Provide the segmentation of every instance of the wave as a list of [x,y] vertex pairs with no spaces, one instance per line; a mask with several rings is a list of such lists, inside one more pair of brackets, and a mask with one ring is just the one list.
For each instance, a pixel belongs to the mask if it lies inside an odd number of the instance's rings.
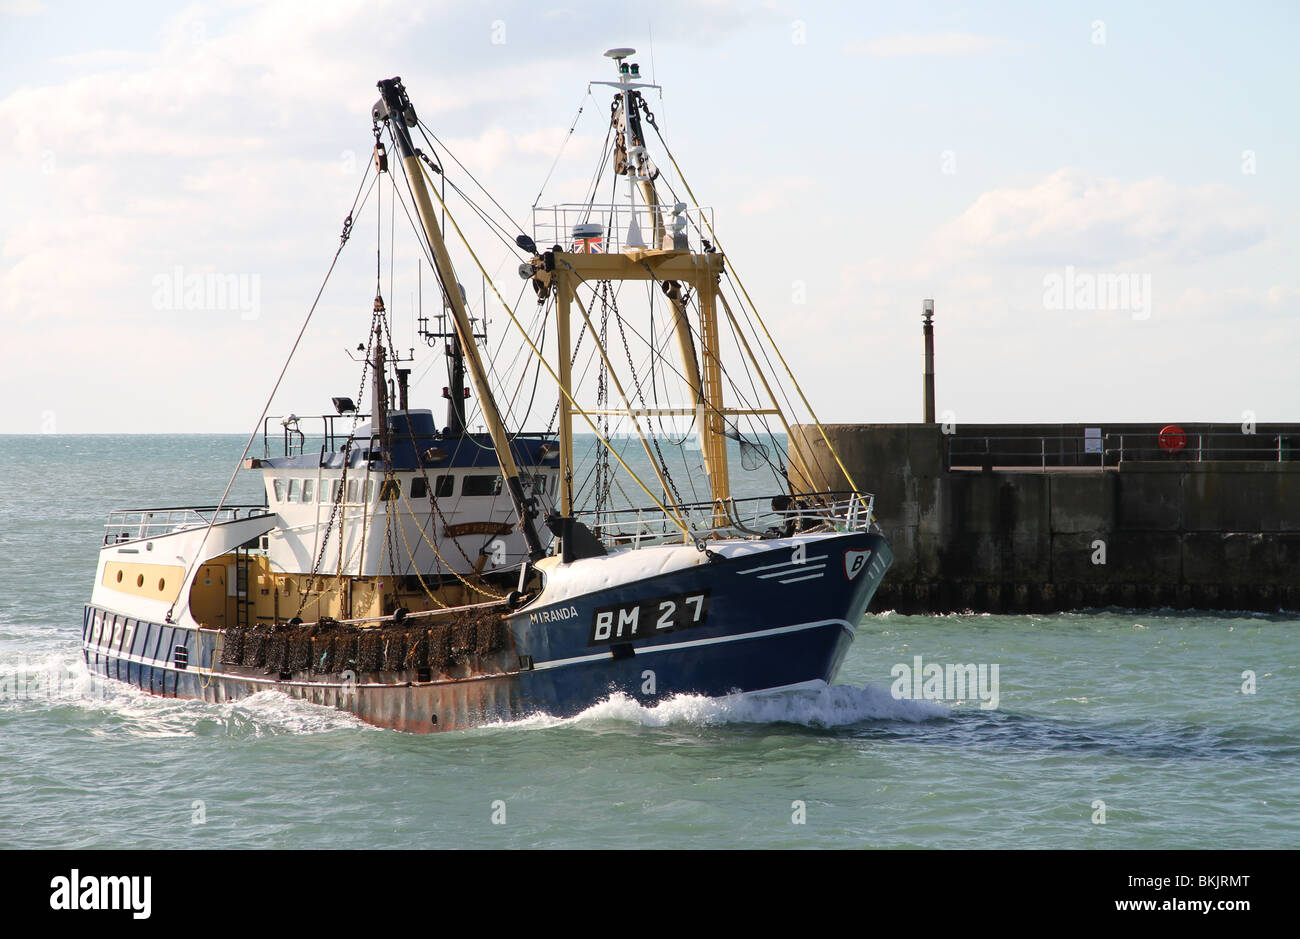
[[100,734],[123,732],[143,737],[210,736],[258,737],[279,734],[311,734],[343,729],[378,730],[348,712],[303,701],[273,690],[263,691],[235,701],[216,703],[160,697],[90,672],[78,654],[56,652],[19,659],[0,660],[0,712],[64,710],[106,718],[90,732]]
[[539,714],[515,721],[497,723],[489,726],[500,728],[527,728],[622,723],[653,727],[680,725],[770,724],[788,723],[817,728],[832,728],[872,721],[902,721],[913,723],[948,717],[950,709],[934,702],[895,699],[887,689],[877,686],[834,685],[818,691],[790,691],[738,694],[719,697],[696,695],[676,695],[654,705],[644,705],[625,693],[617,692],[568,719]]
[[[64,709],[107,718],[90,731],[97,734],[121,732],[150,737],[185,736],[261,736],[279,734],[311,734],[343,729],[378,730],[347,711],[305,702],[272,689],[222,704],[155,696],[121,682],[90,673],[79,654],[64,650],[17,659],[0,657],[0,712]],[[718,697],[683,694],[646,706],[623,692],[614,693],[572,717],[562,718],[540,713],[522,719],[488,724],[488,728],[528,729],[570,725],[583,726],[616,723],[650,727],[785,723],[824,729],[875,721],[921,722],[950,716],[950,709],[937,702],[897,699],[883,686],[834,685],[823,689],[737,694]]]

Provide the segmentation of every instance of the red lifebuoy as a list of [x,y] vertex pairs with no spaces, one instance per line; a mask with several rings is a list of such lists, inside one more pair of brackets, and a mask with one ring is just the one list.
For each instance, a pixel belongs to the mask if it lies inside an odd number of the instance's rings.
[[1180,426],[1172,424],[1166,426],[1159,432],[1158,439],[1159,446],[1167,453],[1176,453],[1184,449],[1186,445],[1186,434]]

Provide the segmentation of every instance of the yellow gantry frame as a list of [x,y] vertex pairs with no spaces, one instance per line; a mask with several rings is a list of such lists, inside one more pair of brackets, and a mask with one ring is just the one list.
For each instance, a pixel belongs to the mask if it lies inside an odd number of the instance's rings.
[[[647,495],[651,500],[683,533],[684,538],[689,541],[695,536],[684,517],[666,507],[663,503],[628,466],[616,449],[601,433],[587,411],[581,408],[574,399],[569,378],[569,358],[566,350],[560,357],[560,370],[567,377],[563,380],[542,354],[500,292],[437,191],[423,166],[417,164],[440,206],[486,282],[530,350],[557,385],[561,395],[561,409],[577,414],[584,419],[600,443],[609,450],[619,464]],[[568,453],[561,447],[561,480],[572,478],[571,422],[567,435],[562,427],[562,441],[567,439]],[[565,321],[564,329],[568,329],[567,316],[558,317]],[[571,514],[571,500],[565,514]],[[650,275],[641,274],[640,279],[648,279]]]
[[[730,497],[724,414],[761,413],[750,409],[725,409],[716,303],[719,276],[723,268],[723,257],[715,253],[694,253],[650,248],[613,254],[557,254],[554,280],[558,296],[557,332],[562,376],[568,385],[567,364],[570,356],[569,331],[570,303],[576,299],[575,282],[637,280],[675,281],[688,283],[696,290],[701,320],[702,364],[696,363],[690,330],[680,301],[673,301],[674,325],[682,358],[683,372],[696,405],[704,464],[709,480],[713,514],[713,528],[729,525],[726,507]],[[571,444],[564,444],[568,419],[564,400],[561,404],[561,459],[571,461]],[[655,459],[650,458],[667,496],[668,488]],[[562,490],[566,506],[572,503],[571,485]],[[616,387],[626,407],[627,401],[615,377]],[[601,353],[612,376],[614,372],[602,348]],[[583,315],[589,330],[594,330],[584,308]],[[650,450],[642,437],[648,456]]]
[[[579,284],[588,281],[656,280],[686,282],[695,288],[701,316],[702,363],[696,362],[689,324],[681,301],[673,300],[675,331],[683,361],[683,372],[696,399],[702,454],[710,484],[713,529],[729,526],[727,507],[730,497],[725,415],[777,414],[788,434],[789,424],[742,332],[736,328],[741,342],[772,403],[772,409],[725,408],[717,304],[720,298],[733,326],[739,326],[717,286],[726,261],[721,253],[696,253],[655,248],[626,250],[616,254],[574,254],[558,251],[553,279],[557,289],[558,372],[551,368],[496,287],[449,212],[448,219],[525,342],[559,386],[561,510],[566,516],[573,513],[573,416],[580,415],[631,478],[682,531],[687,541],[694,537],[688,522],[674,503],[657,461],[650,457],[665,498],[659,500],[596,427],[590,411],[579,406],[573,394],[571,367],[571,307]],[[448,211],[422,164],[414,157],[404,160],[409,171],[415,171],[431,185],[412,187],[426,204],[419,206],[422,219],[434,233],[440,267],[445,263],[449,282],[455,283],[427,193],[431,192],[444,212]],[[476,355],[467,355],[476,387],[481,379],[480,401],[492,401]],[[473,336],[457,290],[452,292],[458,328]],[[506,441],[505,431],[493,406],[489,426],[496,445],[498,433]],[[599,351],[625,405],[626,397],[603,348]],[[507,444],[504,448],[503,470],[508,473],[515,467]],[[579,309],[595,341],[594,330],[585,307],[578,301]],[[648,456],[652,456],[638,421],[636,429]],[[473,349],[472,337],[465,348]]]

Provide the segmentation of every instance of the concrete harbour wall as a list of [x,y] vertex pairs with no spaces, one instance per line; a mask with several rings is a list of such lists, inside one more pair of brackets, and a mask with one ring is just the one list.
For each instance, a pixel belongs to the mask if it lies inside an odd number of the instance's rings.
[[[1206,454],[1129,450],[1143,458],[1110,460],[1099,452],[1095,465],[953,467],[954,449],[939,425],[826,425],[826,431],[859,488],[875,494],[877,519],[892,543],[897,558],[875,598],[872,609],[906,612],[1039,612],[1094,607],[1300,610],[1300,461],[1248,459],[1259,454],[1243,449],[1232,459],[1198,459]],[[814,425],[791,428],[791,478],[820,489],[847,489],[847,482]],[[1023,425],[989,425],[999,439],[1013,439]],[[1249,442],[1264,454],[1278,439]]]

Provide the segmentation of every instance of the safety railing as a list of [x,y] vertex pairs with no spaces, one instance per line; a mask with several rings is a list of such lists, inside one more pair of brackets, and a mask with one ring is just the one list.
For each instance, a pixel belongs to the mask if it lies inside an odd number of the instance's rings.
[[711,208],[668,203],[654,210],[644,205],[610,204],[563,204],[533,208],[533,239],[539,250],[546,251],[551,245],[559,245],[563,251],[577,253],[614,253],[630,248],[649,248],[669,250],[700,251],[713,230],[713,212]]
[[1018,436],[951,435],[946,440],[946,461],[949,468],[1045,468],[1115,466],[1124,461],[1253,461],[1286,462],[1300,457],[1300,435],[1286,433],[1264,434],[1192,433],[1162,437],[1154,433],[1112,433],[1094,437],[1037,435]]
[[[874,495],[845,492],[822,492],[796,496],[755,497],[729,500],[724,503],[699,502],[669,507],[698,538],[708,535],[749,538],[773,537],[811,530],[864,531],[874,529]],[[629,508],[575,512],[575,517],[611,547],[641,547],[657,544],[682,542],[683,534],[671,517],[657,507]]]
[[[292,414],[284,416],[266,416],[263,425],[263,456],[267,458],[274,456],[298,456],[321,447],[328,451],[338,450],[349,438],[354,420],[359,423],[368,420],[368,415],[348,413],[341,415],[325,415],[301,417]],[[335,423],[339,420],[344,420],[346,431],[336,431]]]
[[124,509],[111,511],[105,527],[104,545],[109,545],[150,538],[185,530],[238,519],[268,514],[269,510],[266,506],[241,505],[237,506],[225,506],[218,510],[216,506],[152,508],[148,509]]

